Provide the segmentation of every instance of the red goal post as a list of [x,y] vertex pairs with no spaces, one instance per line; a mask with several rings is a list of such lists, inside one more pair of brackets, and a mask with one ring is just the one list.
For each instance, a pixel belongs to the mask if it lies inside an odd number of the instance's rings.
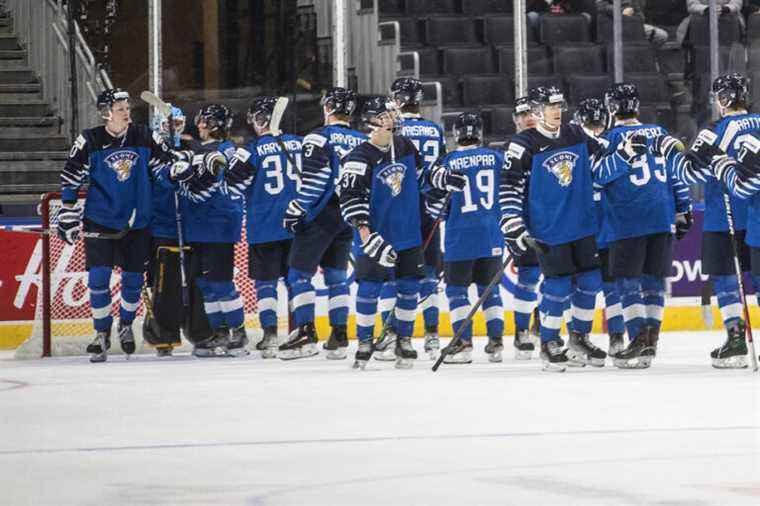
[[[42,230],[50,230],[50,233],[40,233],[41,249],[41,263],[35,310],[35,318],[30,336],[16,350],[16,358],[35,358],[62,355],[76,355],[85,354],[85,348],[94,335],[91,316],[85,259],[84,241],[80,240],[71,247],[58,237],[53,228],[55,217],[62,204],[60,192],[43,194],[38,210],[41,217]],[[244,224],[242,240],[236,245],[234,279],[244,301],[246,326],[253,337],[251,330],[260,328],[256,312],[256,295],[252,280],[248,276],[248,250]],[[112,296],[111,313],[114,317],[114,325],[118,320],[120,285],[120,269],[115,267],[110,284]],[[143,298],[133,327],[138,345],[138,351],[152,351],[149,345],[142,345],[142,325],[145,311]],[[80,192],[78,204],[83,207],[86,194]],[[119,345],[111,347],[111,352],[120,353]]]

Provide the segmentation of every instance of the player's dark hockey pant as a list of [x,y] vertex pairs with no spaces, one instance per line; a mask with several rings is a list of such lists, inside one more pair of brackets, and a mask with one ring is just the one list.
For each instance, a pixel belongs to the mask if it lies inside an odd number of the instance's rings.
[[202,294],[205,311],[210,327],[215,330],[224,326],[235,328],[243,325],[244,321],[243,301],[235,286],[233,279],[234,269],[234,244],[230,243],[191,243],[193,252],[191,264],[191,269],[195,283]]
[[360,341],[370,340],[373,336],[379,295],[383,284],[390,280],[396,279],[397,297],[394,313],[395,329],[400,337],[411,337],[413,332],[420,281],[423,276],[422,267],[422,255],[420,246],[398,252],[398,260],[395,268],[383,268],[371,260],[365,255],[359,255],[356,260],[356,277],[358,285],[356,306],[357,336]]
[[[147,343],[156,346],[177,346],[181,344],[180,330],[186,323],[187,312],[182,303],[182,293],[179,250],[176,240],[172,239],[153,237],[152,242],[153,251],[148,267],[147,276],[148,284],[151,289],[150,299],[146,301],[146,315],[143,325],[143,336]],[[185,253],[186,267],[189,267],[190,250],[186,246]]]
[[[446,293],[450,309],[452,327],[455,335],[458,333],[471,309],[468,293],[469,284],[475,283],[480,297],[501,268],[502,257],[489,257],[470,260],[444,262],[444,270],[447,284]],[[500,293],[498,289],[491,292],[481,306],[486,320],[487,334],[490,338],[503,336],[504,326],[504,311]],[[472,341],[472,323],[460,334],[461,340]]]
[[566,244],[550,246],[546,253],[539,253],[539,262],[545,278],[542,287],[542,300],[540,305],[541,321],[540,333],[542,342],[558,339],[565,307],[570,303],[572,310],[572,330],[582,333],[590,333],[593,321],[596,295],[601,290],[602,282],[596,242],[592,235]]
[[349,298],[349,289],[347,283],[347,267],[353,234],[350,227],[341,221],[337,228],[328,230],[315,221],[305,225],[304,229],[296,234],[291,247],[289,261],[288,282],[296,326],[314,322],[315,287],[311,281],[319,266],[323,268],[324,279],[328,289],[328,298],[329,318],[331,326],[346,325],[348,316]]
[[[140,301],[140,293],[143,285],[145,264],[150,253],[150,237],[147,229],[132,230],[119,240],[110,240],[85,238],[85,247],[86,265],[88,272],[88,287],[90,291],[90,302],[95,331],[108,331],[112,327],[110,282],[113,265],[122,266],[121,285],[120,322],[127,324],[134,320]],[[115,233],[119,232],[84,219],[84,230],[89,231]]]
[[[733,261],[732,246],[728,232],[708,232],[703,232],[702,245],[702,272],[709,275],[713,283],[714,291],[725,327],[729,328],[742,318],[742,306],[740,298],[738,282]],[[746,234],[746,230],[736,230],[736,238],[741,268],[744,273],[750,269],[750,251],[744,240]],[[752,276],[755,287],[759,286]]]
[[287,281],[288,269],[287,262],[293,240],[285,240],[253,244],[249,244],[248,260],[249,277],[254,280],[256,292],[258,311],[261,327],[264,328],[277,326],[277,284],[279,279],[284,277]]

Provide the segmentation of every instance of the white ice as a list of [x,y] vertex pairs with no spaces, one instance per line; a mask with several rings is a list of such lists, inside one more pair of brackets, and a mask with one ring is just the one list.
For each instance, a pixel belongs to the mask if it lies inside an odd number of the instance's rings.
[[427,360],[418,360],[412,370],[395,370],[391,363],[372,362],[364,373],[350,369],[350,361],[328,361],[323,357],[287,362],[257,358],[196,360],[186,355],[164,360],[139,355],[128,362],[118,356],[104,364],[91,364],[83,357],[18,362],[5,353],[0,359],[0,505],[119,505],[123,504],[240,505],[288,504],[572,505],[755,505],[760,505],[760,375],[749,370],[720,371],[710,367],[708,352],[723,339],[718,332],[664,333],[657,359],[650,370],[576,369],[562,374],[541,372],[539,361],[516,362],[508,345],[504,364],[488,364],[479,339],[473,365],[444,365],[434,374]]

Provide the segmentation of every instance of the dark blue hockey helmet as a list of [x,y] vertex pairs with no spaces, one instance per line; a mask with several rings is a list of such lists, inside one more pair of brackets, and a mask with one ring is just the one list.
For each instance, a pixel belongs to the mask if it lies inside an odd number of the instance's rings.
[[398,107],[413,106],[419,106],[423,99],[423,90],[422,83],[419,79],[408,77],[403,77],[395,80],[390,88],[391,96],[396,103]]
[[98,96],[96,106],[100,113],[105,119],[109,119],[112,105],[119,101],[129,101],[130,97],[129,93],[127,91],[117,88],[110,88],[102,91]]
[[483,137],[483,123],[479,114],[472,112],[463,112],[454,121],[452,132],[456,142],[460,144],[465,143],[470,143],[473,141],[480,141]]
[[574,120],[581,126],[586,126],[590,125],[595,126],[606,126],[608,119],[608,113],[603,101],[596,98],[586,98],[580,102],[574,116]]
[[713,81],[712,91],[719,105],[725,108],[730,108],[739,107],[746,108],[749,101],[748,83],[746,77],[738,73],[733,73],[720,76]]
[[636,85],[632,83],[615,83],[609,87],[605,93],[605,104],[608,111],[611,116],[638,116],[640,104],[640,96]]
[[246,120],[247,124],[253,127],[257,124],[261,127],[264,127],[268,125],[271,119],[277,99],[277,97],[271,96],[259,96],[254,99],[247,111]]
[[392,118],[394,128],[398,122],[397,111],[395,106],[387,96],[381,95],[369,96],[363,103],[361,118],[363,123],[370,129],[379,126],[381,116],[388,114]]
[[357,97],[354,91],[340,87],[333,87],[328,89],[321,100],[320,104],[327,109],[328,114],[339,114],[347,116],[351,116],[355,110],[357,105]]
[[196,125],[203,122],[210,132],[215,133],[224,137],[229,133],[233,122],[233,114],[229,108],[220,104],[210,104],[202,107],[195,116],[194,121]]
[[532,109],[530,101],[528,97],[520,97],[515,100],[513,107],[513,117],[521,114],[530,113]]
[[543,107],[548,106],[560,105],[564,111],[566,107],[566,103],[562,91],[556,86],[551,85],[549,86],[537,86],[529,90],[528,100],[535,113],[542,113]]

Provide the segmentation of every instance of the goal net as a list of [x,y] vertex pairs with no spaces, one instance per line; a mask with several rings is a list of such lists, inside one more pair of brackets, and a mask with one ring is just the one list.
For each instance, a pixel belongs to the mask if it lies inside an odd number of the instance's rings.
[[[85,349],[94,336],[86,271],[84,244],[82,240],[71,246],[60,239],[51,227],[58,211],[62,205],[59,193],[49,193],[42,198],[39,209],[43,230],[51,230],[51,234],[41,234],[41,263],[35,310],[35,319],[30,336],[16,349],[15,358],[38,358],[44,356],[79,355],[86,353]],[[252,280],[248,276],[248,248],[243,225],[243,239],[236,245],[234,277],[235,283],[244,300],[246,326],[249,330],[249,337],[254,337],[252,330],[260,328],[256,313],[256,295]],[[133,327],[137,344],[137,352],[153,352],[151,346],[143,343],[142,330],[145,311],[144,299],[139,307]],[[111,313],[117,326],[120,297],[120,269],[115,267],[110,281],[112,300]],[[121,353],[117,343],[111,347],[111,353]],[[287,327],[287,317],[280,319],[280,325]],[[78,202],[81,207],[84,203],[84,193]],[[190,345],[183,341],[183,346],[190,350]],[[117,335],[114,328],[111,335]]]

